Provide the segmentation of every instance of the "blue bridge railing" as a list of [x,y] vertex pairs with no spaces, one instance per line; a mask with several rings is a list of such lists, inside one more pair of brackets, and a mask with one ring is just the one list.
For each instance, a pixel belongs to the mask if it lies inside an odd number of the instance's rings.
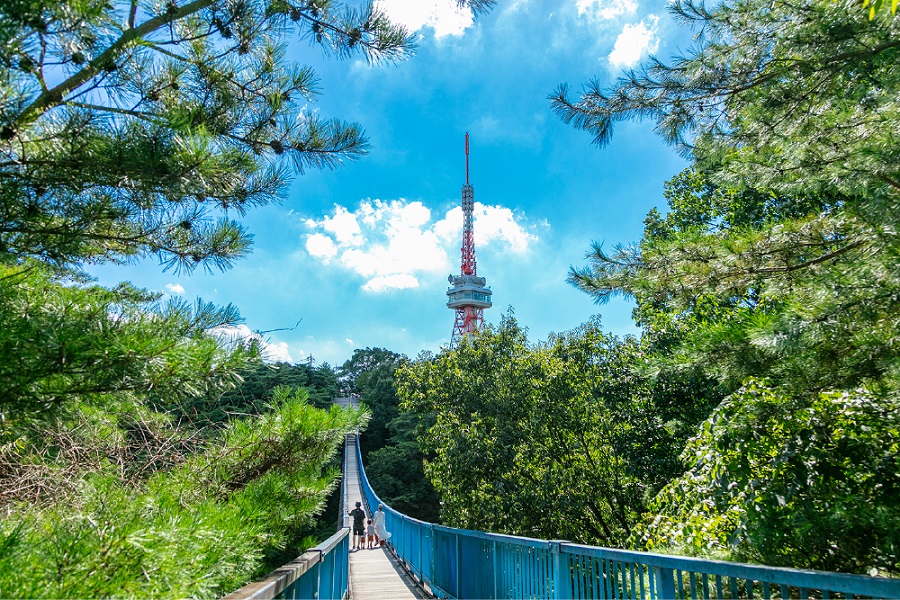
[[347,597],[349,580],[348,574],[349,529],[342,528],[327,540],[306,552],[296,559],[275,570],[263,579],[253,582],[226,596],[225,600],[283,598],[292,600],[314,598],[324,600],[340,600]]
[[892,579],[762,566],[594,547],[561,541],[550,541],[452,528],[416,520],[393,510],[375,495],[366,477],[357,445],[361,482],[365,499],[372,511],[384,504],[386,528],[392,535],[389,542],[409,570],[438,597],[459,598],[535,598],[554,599],[571,598],[654,599],[714,599],[900,598],[900,579]]

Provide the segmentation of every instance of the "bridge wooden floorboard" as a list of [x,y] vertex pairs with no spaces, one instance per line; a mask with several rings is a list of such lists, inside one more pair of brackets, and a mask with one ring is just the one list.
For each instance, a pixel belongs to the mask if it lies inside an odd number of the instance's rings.
[[420,599],[425,597],[415,586],[397,563],[395,558],[386,550],[382,548],[368,550],[366,549],[352,552],[349,559],[350,563],[349,568],[351,585],[350,598],[356,600],[409,599]]
[[[350,598],[354,600],[384,600],[420,598],[427,598],[399,565],[393,555],[384,548],[351,550],[349,558]],[[356,502],[363,502],[356,454],[355,439],[348,436],[347,449],[351,459],[347,461],[344,474],[347,506],[352,509]],[[362,503],[368,518],[372,515]],[[347,525],[351,524],[348,519]]]

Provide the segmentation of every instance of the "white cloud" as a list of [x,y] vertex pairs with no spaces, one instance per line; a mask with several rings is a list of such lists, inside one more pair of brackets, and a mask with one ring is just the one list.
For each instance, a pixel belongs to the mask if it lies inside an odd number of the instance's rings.
[[180,284],[174,283],[176,284],[170,283],[165,286],[165,288],[169,293],[177,295],[182,295],[185,293],[185,289]]
[[337,252],[337,248],[334,241],[329,237],[320,233],[316,233],[307,237],[306,244],[306,248],[309,254],[314,257],[319,258],[327,265]]
[[[520,253],[527,251],[529,244],[537,239],[536,235],[528,232],[516,221],[515,215],[511,209],[500,206],[489,206],[476,202],[474,207],[476,247],[491,245],[498,240],[515,252]],[[444,219],[435,224],[435,232],[441,239],[448,240],[459,239],[461,235],[462,217],[462,207],[455,207],[449,211]]]
[[626,68],[633,67],[646,54],[657,52],[660,41],[658,35],[659,16],[649,15],[646,19],[637,24],[626,24],[616,40],[614,47],[608,57],[611,68]]
[[466,7],[461,8],[455,0],[375,0],[375,7],[385,12],[392,22],[402,25],[414,32],[426,27],[433,29],[436,39],[450,35],[459,36],[473,23],[473,13]]
[[360,228],[355,214],[350,214],[343,206],[335,205],[335,213],[333,217],[325,217],[322,223],[320,224],[323,229],[333,234],[338,242],[348,244],[354,245],[359,242]]
[[259,343],[262,353],[263,359],[268,362],[282,362],[295,363],[289,352],[287,343],[283,342],[272,343],[268,342],[258,334],[253,332],[245,325],[241,324],[236,326],[224,326],[218,327],[208,330],[209,333],[228,343],[239,344],[247,344],[254,339]]
[[629,15],[634,14],[637,10],[637,4],[636,0],[577,0],[576,4],[579,16],[586,16],[590,18],[606,20],[610,20],[623,15]]
[[[452,270],[459,251],[462,223],[462,209],[456,206],[434,222],[431,211],[421,202],[403,200],[384,201],[375,199],[363,201],[354,213],[341,206],[335,206],[335,217],[325,216],[320,220],[308,219],[305,223],[312,232],[307,235],[305,245],[309,254],[327,264],[335,262],[366,279],[361,289],[374,293],[420,287],[420,277],[446,273]],[[524,253],[537,237],[525,229],[511,209],[500,206],[491,206],[475,203],[475,240],[478,248],[493,247],[506,248],[517,253]],[[338,239],[338,233],[331,227],[338,214],[349,221],[350,216],[360,227],[359,232],[350,238]]]
[[397,289],[406,289],[419,287],[419,281],[414,276],[406,274],[396,274],[392,275],[375,277],[367,282],[363,287],[364,290],[377,293]]
[[288,345],[286,342],[279,342],[274,344],[268,343],[264,344],[263,355],[265,361],[272,362],[280,362],[295,363],[289,352]]

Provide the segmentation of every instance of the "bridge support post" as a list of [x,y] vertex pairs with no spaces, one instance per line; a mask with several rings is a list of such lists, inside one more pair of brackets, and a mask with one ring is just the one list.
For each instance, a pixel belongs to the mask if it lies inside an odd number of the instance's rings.
[[676,599],[673,573],[672,569],[660,567],[652,567],[654,572],[654,577],[656,585],[656,599]]
[[499,590],[500,586],[501,570],[501,562],[498,553],[498,545],[495,539],[492,543],[493,574],[493,598],[495,599],[500,598]]
[[573,593],[571,585],[571,571],[568,556],[562,552],[561,545],[569,542],[565,540],[549,541],[553,568],[553,599],[558,600],[569,599],[573,597]]

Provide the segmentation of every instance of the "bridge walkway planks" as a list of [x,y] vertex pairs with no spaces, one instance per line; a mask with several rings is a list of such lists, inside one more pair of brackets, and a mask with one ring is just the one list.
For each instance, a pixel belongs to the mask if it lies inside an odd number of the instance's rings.
[[[352,550],[352,544],[349,558],[350,596],[351,600],[371,600],[418,599],[427,598],[399,565],[395,557],[386,548]],[[346,506],[352,509],[356,502],[363,502],[363,507],[368,517],[371,513],[365,505],[360,485],[359,471],[356,448],[357,436],[347,436],[345,446],[345,482]]]

